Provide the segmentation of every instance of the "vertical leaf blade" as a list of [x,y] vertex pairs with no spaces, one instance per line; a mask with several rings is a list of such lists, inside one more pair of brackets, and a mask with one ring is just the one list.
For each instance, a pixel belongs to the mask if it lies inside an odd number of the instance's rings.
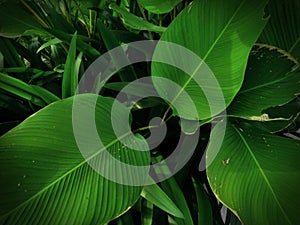
[[76,31],[72,38],[70,45],[69,51],[67,57],[64,70],[62,82],[62,98],[65,98],[73,96],[75,94],[78,82],[78,72],[77,74],[75,73],[76,55],[76,45],[77,33]]

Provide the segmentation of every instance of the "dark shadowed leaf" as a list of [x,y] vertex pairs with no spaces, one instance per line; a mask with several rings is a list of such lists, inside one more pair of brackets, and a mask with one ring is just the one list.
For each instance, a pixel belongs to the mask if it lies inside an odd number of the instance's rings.
[[[241,89],[228,109],[228,114],[245,118],[248,118],[252,120],[270,120],[266,113],[266,119],[261,118],[264,109],[275,106],[284,105],[296,97],[296,94],[300,93],[300,72],[294,69],[298,66],[296,61],[286,52],[275,47],[264,45],[256,45],[252,50],[250,55],[244,82]],[[288,119],[288,115],[282,117]]]
[[259,42],[276,46],[283,49],[288,52],[296,58],[300,60],[300,13],[299,15],[300,7],[300,1],[296,0],[270,0],[266,8],[268,13],[270,17],[269,21],[261,35],[259,39]]

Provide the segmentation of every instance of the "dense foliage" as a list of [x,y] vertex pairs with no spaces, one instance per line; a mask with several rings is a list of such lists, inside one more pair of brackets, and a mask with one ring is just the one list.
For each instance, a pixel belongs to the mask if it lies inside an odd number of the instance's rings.
[[[108,224],[129,225],[138,224],[219,225],[224,224],[273,225],[300,225],[299,209],[300,201],[300,142],[290,134],[299,130],[300,94],[300,72],[299,68],[300,50],[300,1],[296,0],[192,0],[50,0],[27,0],[13,1],[0,1],[0,209],[0,224],[22,225],[41,224],[74,224],[79,225]],[[158,183],[147,183],[148,170],[122,170],[114,164],[101,158],[101,152],[106,151],[114,158],[124,163],[143,168],[163,162],[171,155],[178,145],[184,150],[177,154],[177,162],[185,161],[184,167],[177,170],[179,163],[165,165],[151,173],[154,180],[162,174],[169,174],[168,179],[160,179]],[[147,49],[138,48],[133,51],[138,57],[136,64],[128,61],[137,56],[130,53],[131,42],[157,40],[152,60],[148,59]],[[108,64],[121,69],[107,77],[102,74],[93,77],[94,71],[89,67],[101,57]],[[76,89],[87,73],[100,92]],[[177,53],[175,48],[166,48],[165,43],[174,43],[191,51],[196,56],[194,60]],[[97,132],[97,137],[90,136],[89,109],[94,111],[92,118]],[[124,183],[110,179],[93,168],[100,163],[100,167],[110,175],[120,178]],[[117,135],[112,119],[116,120],[119,127],[129,127],[134,135],[130,135],[122,130]],[[126,87],[137,80],[141,81],[150,76],[150,83],[140,83],[132,89]],[[148,149],[147,141],[151,139],[160,142],[149,151],[135,151]],[[202,74],[206,65],[214,76],[212,80]],[[122,50],[116,55],[105,53],[116,48]],[[157,131],[167,127],[166,134],[154,135]],[[153,118],[161,117],[165,122],[155,123]],[[86,119],[77,119],[77,112],[81,112]],[[138,142],[138,149],[132,148],[131,142]],[[80,148],[84,148],[90,154],[84,155]],[[121,67],[123,62],[128,62],[128,66]],[[98,137],[103,145],[99,148]]]

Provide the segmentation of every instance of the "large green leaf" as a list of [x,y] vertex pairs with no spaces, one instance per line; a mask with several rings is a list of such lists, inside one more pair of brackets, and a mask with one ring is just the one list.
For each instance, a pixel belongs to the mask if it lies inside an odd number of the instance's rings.
[[219,200],[221,201],[237,215],[245,225],[261,224],[268,225],[280,225],[287,224],[291,225],[300,224],[299,209],[300,191],[300,166],[299,162],[300,158],[300,142],[295,140],[280,137],[263,131],[248,123],[242,123],[236,124],[228,122],[227,124],[225,137],[222,143],[219,138],[225,128],[221,121],[213,130],[211,136],[211,141],[207,151],[207,174],[211,188]]
[[44,32],[41,25],[35,20],[33,16],[32,16],[22,8],[21,4],[16,3],[13,1],[8,1],[4,3],[0,3],[0,36],[11,38],[17,37],[20,36],[27,31],[33,30],[41,32]]
[[[295,67],[297,64],[291,56],[286,52],[275,47],[264,45],[256,45],[253,49],[250,55],[244,82],[241,89],[228,109],[228,114],[241,117],[255,120],[259,120],[263,110],[273,106],[283,105],[295,98],[296,94],[300,93],[300,80],[299,71],[294,71]],[[290,116],[283,116],[283,118],[287,118]],[[267,118],[260,120],[269,120]]]
[[[190,76],[175,68],[168,65],[154,62],[152,64],[152,72],[153,76],[161,76],[177,83],[182,87],[178,91],[159,82],[154,82],[159,93],[163,96],[169,93],[173,93],[174,97],[173,102],[180,101],[180,111],[184,112],[181,116],[187,119],[196,119],[189,112],[192,110],[181,94],[185,91],[188,93],[197,107],[200,119],[204,119],[209,118],[224,110],[226,106],[230,103],[238,91],[242,84],[244,73],[246,66],[248,55],[252,46],[258,37],[267,21],[263,17],[263,11],[266,1],[254,0],[256,1],[221,0],[214,0],[210,1],[195,1],[181,12],[163,34],[161,40],[176,43],[189,49],[202,58],[214,74],[209,77],[208,71],[203,61],[199,62],[196,58],[184,52],[179,52],[171,47],[168,49],[159,43],[155,50],[154,59],[168,58],[169,62],[173,60],[177,65],[183,65],[184,70],[189,71]],[[224,94],[225,104],[221,104],[223,100],[222,93]],[[219,82],[220,89],[216,82]]]
[[287,51],[291,54],[298,59],[300,59],[300,13],[299,15],[300,7],[300,0],[270,0],[266,8],[270,16],[269,21],[261,35],[259,41],[263,43],[272,45],[277,46]]
[[[72,111],[73,97],[52,104],[44,108],[4,135],[0,139],[0,224],[52,224],[102,224],[118,216],[130,208],[139,197],[143,187],[123,185],[109,180],[100,175],[89,165],[93,162],[112,175],[121,176],[132,181],[139,180],[143,181],[147,176],[142,169],[140,174],[127,170],[117,171],[117,164],[111,164],[107,161],[103,162],[101,157],[106,148],[109,154],[124,163],[136,166],[149,164],[149,152],[133,151],[120,142],[122,137],[117,138],[111,124],[111,115],[110,110],[114,100],[110,98],[99,97],[96,103],[94,101],[97,95],[85,94],[76,97],[80,104],[78,114],[88,108],[95,109],[95,123],[104,147],[100,148],[93,138],[90,131],[91,127],[86,125],[87,117],[75,120],[81,128],[82,140],[92,155],[86,161],[78,149],[77,144],[79,140],[74,138],[72,123]],[[118,110],[114,115],[117,119],[122,117],[125,110],[124,106],[117,102]],[[146,148],[146,142],[141,140],[140,145],[140,149]],[[125,133],[123,138],[127,138]]]
[[170,12],[174,7],[182,1],[183,0],[163,0],[165,1],[157,0],[138,0],[139,3],[146,9],[150,12],[159,14],[166,13]]

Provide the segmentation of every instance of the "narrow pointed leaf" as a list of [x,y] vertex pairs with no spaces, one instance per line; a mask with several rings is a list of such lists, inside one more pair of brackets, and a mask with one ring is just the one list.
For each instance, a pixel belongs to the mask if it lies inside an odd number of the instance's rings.
[[78,73],[76,74],[75,75],[76,47],[77,32],[76,31],[72,38],[65,65],[64,70],[62,82],[62,98],[65,98],[70,97],[74,95],[76,91],[78,82]]
[[53,38],[55,39],[52,39],[43,44],[37,51],[37,53],[38,53],[44,49],[52,45],[54,45],[62,43],[63,42],[59,39],[57,38]]
[[142,192],[141,195],[143,197],[161,209],[170,214],[179,218],[184,218],[183,214],[182,213],[178,208],[176,205],[160,187],[156,184],[148,186],[146,186],[144,187]]
[[10,40],[6,38],[2,37],[0,37],[0,50],[1,54],[3,54],[4,59],[6,62],[8,67],[24,67],[25,65],[25,64],[19,55],[16,49],[13,44],[13,40]]
[[133,14],[132,14],[125,9],[120,7],[116,4],[115,3],[111,3],[109,6],[110,9],[112,9],[120,14],[121,14],[122,18],[124,24],[134,29],[141,30],[146,30],[156,32],[163,32],[167,29],[165,27],[157,26],[147,21],[142,18],[138,17]]
[[212,208],[207,195],[203,186],[197,183],[197,181],[193,179],[193,183],[196,195],[197,203],[197,207],[198,207],[197,211],[198,217],[198,225],[212,225],[213,223]]
[[16,95],[33,103],[39,106],[44,106],[53,102],[59,100],[59,98],[47,90],[43,88],[38,86],[30,85],[18,79],[2,73],[0,73],[0,89],[2,89],[12,94]]
[[[77,35],[76,46],[77,44],[77,49],[83,52],[85,56],[92,60],[94,60],[100,56],[100,53],[96,49],[92,47],[84,41],[81,39],[79,39],[79,35]],[[53,29],[47,29],[48,32],[53,35],[57,38],[70,45],[73,37],[73,35],[69,34],[59,30]]]
[[142,217],[141,220],[143,225],[152,225],[153,223],[153,204],[149,201],[145,199],[142,201],[141,216]]

